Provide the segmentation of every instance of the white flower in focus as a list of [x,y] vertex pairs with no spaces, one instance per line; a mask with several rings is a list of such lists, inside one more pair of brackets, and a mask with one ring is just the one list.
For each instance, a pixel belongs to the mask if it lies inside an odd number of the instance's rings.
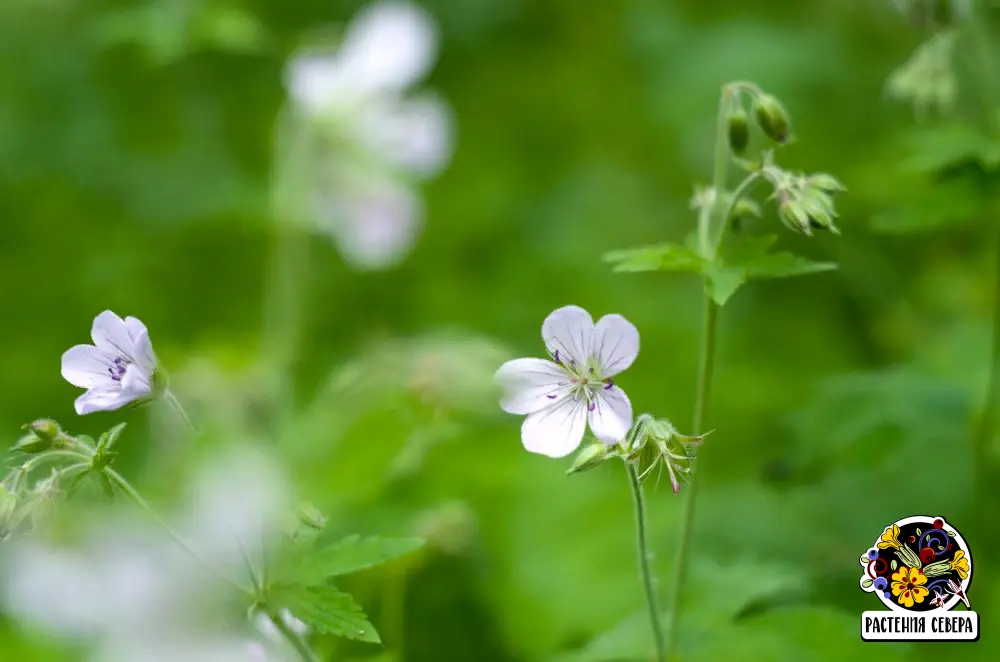
[[62,376],[73,385],[88,390],[74,401],[76,412],[81,415],[95,412],[116,410],[129,403],[152,397],[157,363],[146,326],[133,316],[124,320],[108,309],[94,319],[91,335],[94,345],[76,345],[62,355]]
[[568,306],[556,310],[547,317],[542,326],[542,337],[553,360],[521,358],[504,363],[496,373],[496,378],[504,392],[500,405],[507,413],[527,415],[522,427],[522,442],[527,450],[552,457],[565,457],[579,446],[587,426],[602,443],[613,445],[623,439],[631,426],[633,415],[630,401],[622,389],[615,384],[613,378],[633,363],[639,352],[639,335],[637,329],[622,316],[615,314],[603,316],[595,325],[589,313],[578,306]]
[[413,182],[434,176],[449,162],[452,152],[452,120],[446,104],[435,95],[425,93],[410,97],[406,93],[428,73],[436,56],[436,27],[427,13],[416,5],[395,0],[382,0],[362,9],[350,23],[339,49],[331,52],[302,51],[287,66],[285,79],[292,105],[315,133],[309,149],[319,161],[307,169],[312,177],[312,212],[321,226],[335,237],[346,259],[359,268],[375,269],[389,267],[406,253],[417,238],[423,218],[422,203],[413,191]]

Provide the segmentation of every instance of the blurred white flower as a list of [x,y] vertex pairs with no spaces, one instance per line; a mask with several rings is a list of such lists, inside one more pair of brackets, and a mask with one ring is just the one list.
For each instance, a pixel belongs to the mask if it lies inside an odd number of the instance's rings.
[[[178,544],[163,530],[116,517],[91,528],[86,544],[78,548],[53,547],[37,539],[23,538],[6,548],[0,562],[0,591],[8,612],[55,635],[92,642],[95,662],[123,662],[169,660],[247,660],[249,642],[267,643],[267,633],[255,630],[256,622],[239,631],[206,631],[206,624],[220,622],[238,595],[233,583],[250,584],[250,563],[261,568],[264,547],[277,535],[287,504],[273,462],[244,451],[208,464],[195,481],[189,500],[176,526],[197,558]],[[295,622],[289,613],[286,624]]]
[[437,54],[436,27],[426,12],[413,4],[394,0],[381,0],[361,10],[349,25],[339,49],[328,51],[302,51],[287,66],[285,80],[292,106],[315,133],[308,149],[321,161],[309,168],[316,181],[311,185],[312,212],[319,224],[337,240],[346,259],[355,267],[373,269],[389,267],[406,253],[417,239],[423,216],[422,203],[413,190],[413,182],[436,175],[450,160],[452,152],[452,119],[446,104],[434,95],[426,93],[408,98],[406,92],[427,74]]
[[146,326],[133,316],[123,320],[109,309],[94,318],[91,335],[94,345],[76,345],[62,354],[62,377],[74,385],[88,390],[74,401],[76,412],[81,415],[99,411],[116,410],[129,403],[145,399],[152,396],[157,363]]
[[556,310],[547,317],[542,326],[542,337],[553,360],[521,358],[502,364],[495,376],[504,391],[500,406],[508,413],[527,415],[522,427],[522,442],[527,450],[552,457],[565,457],[580,445],[587,424],[601,442],[612,446],[624,438],[632,423],[632,408],[628,397],[614,382],[613,377],[628,368],[639,354],[639,335],[637,329],[622,316],[615,314],[603,316],[595,325],[589,313],[578,306],[568,306]]

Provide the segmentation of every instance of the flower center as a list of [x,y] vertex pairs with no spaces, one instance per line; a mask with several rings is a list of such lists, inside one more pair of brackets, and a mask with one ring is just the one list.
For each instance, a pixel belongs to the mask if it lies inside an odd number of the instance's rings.
[[[571,396],[578,400],[582,398],[586,399],[588,411],[593,411],[596,407],[596,394],[601,390],[609,391],[615,386],[612,377],[602,377],[597,362],[592,358],[581,364],[574,359],[561,354],[559,350],[555,350],[552,354],[555,361],[562,367],[568,378]],[[550,394],[549,399],[554,399],[556,396]]]
[[115,357],[112,362],[112,365],[107,368],[107,369],[112,380],[117,383],[120,383],[127,371],[128,364],[122,357]]

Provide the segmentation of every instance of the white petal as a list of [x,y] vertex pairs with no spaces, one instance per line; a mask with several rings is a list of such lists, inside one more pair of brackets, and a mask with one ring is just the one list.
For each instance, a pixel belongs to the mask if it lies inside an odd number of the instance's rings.
[[303,53],[293,57],[285,72],[285,84],[292,101],[307,112],[320,113],[334,103],[343,84],[343,73],[338,56],[330,53]]
[[91,336],[94,343],[97,347],[132,361],[131,352],[133,342],[128,329],[124,320],[110,310],[105,310],[94,319]]
[[639,352],[639,333],[635,326],[620,315],[614,314],[602,317],[597,323],[593,339],[593,354],[598,360],[601,377],[610,377],[616,375],[631,366]]
[[500,405],[503,410],[512,414],[531,414],[553,404],[561,396],[566,396],[570,385],[566,374],[558,365],[548,360],[531,358],[522,358],[506,362],[496,371],[495,378],[504,392],[501,398]]
[[122,392],[124,391],[96,388],[92,388],[75,400],[75,410],[80,416],[99,411],[111,411],[116,410],[134,400],[135,396]]
[[559,352],[558,359],[562,362],[568,364],[571,360],[582,364],[590,358],[594,328],[594,323],[589,313],[578,306],[567,306],[554,311],[544,320],[542,328],[542,337],[549,352],[554,356]]
[[591,430],[600,441],[607,444],[615,444],[624,438],[632,424],[633,416],[631,404],[625,392],[617,386],[613,386],[609,389],[598,391],[592,403],[592,408],[588,413],[588,422]]
[[413,100],[400,102],[394,100],[379,104],[373,104],[360,119],[360,130],[362,138],[368,143],[370,148],[393,165],[422,177],[429,177],[438,173],[451,158],[453,138],[451,113],[445,103],[435,96],[426,95]]
[[192,487],[187,506],[188,514],[180,528],[205,557],[213,559],[221,568],[242,568],[247,557],[257,567],[261,567],[264,542],[270,542],[282,522],[282,517],[287,506],[284,481],[273,459],[240,447],[203,465]]
[[320,212],[329,219],[327,224],[331,229],[346,260],[355,268],[369,270],[385,269],[393,266],[406,255],[416,240],[422,221],[422,208],[416,196],[405,187],[392,182],[380,182],[347,192],[336,200],[326,200]]
[[63,378],[75,386],[86,388],[91,388],[105,386],[110,388],[112,384],[110,368],[111,370],[115,356],[110,353],[91,345],[77,345],[66,351],[62,356],[62,362],[61,373]]
[[[144,326],[133,338],[132,355],[135,362],[135,366],[139,368],[148,382],[156,368],[157,362],[148,334]],[[136,318],[127,318],[126,325],[129,320],[133,320]]]
[[146,398],[150,395],[152,390],[149,376],[145,373],[135,364],[131,364],[127,368],[125,373],[121,381],[121,394],[130,401]]
[[343,70],[350,73],[353,84],[369,92],[401,90],[421,79],[428,71],[436,54],[436,30],[431,18],[424,10],[411,3],[384,1],[369,6],[359,11],[348,28],[347,34],[338,55]]
[[127,316],[124,321],[126,328],[134,344],[142,333],[148,335],[148,330],[145,324],[135,317]]
[[569,396],[544,409],[531,414],[525,420],[522,426],[522,443],[528,451],[556,458],[563,457],[573,452],[580,445],[586,426],[586,403]]

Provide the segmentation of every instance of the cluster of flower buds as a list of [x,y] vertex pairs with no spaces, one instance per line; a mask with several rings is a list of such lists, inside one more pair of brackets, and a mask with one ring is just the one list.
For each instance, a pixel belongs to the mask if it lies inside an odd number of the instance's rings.
[[693,473],[697,450],[706,435],[690,436],[680,434],[669,420],[655,418],[647,413],[638,417],[625,439],[618,444],[610,445],[596,442],[585,447],[579,452],[567,474],[574,474],[592,469],[609,459],[618,458],[636,466],[641,479],[645,479],[655,468],[665,469],[670,480],[673,492],[677,493],[683,484],[687,483]]
[[815,230],[824,230],[839,234],[834,220],[837,216],[833,199],[834,195],[846,189],[835,177],[825,173],[807,174],[786,171],[775,165],[769,157],[760,169],[760,173],[773,187],[774,191],[771,198],[777,201],[779,217],[783,224],[794,231],[811,236]]
[[28,431],[13,447],[12,451],[28,454],[37,454],[55,448],[70,446],[73,441],[71,437],[63,432],[58,423],[50,419],[39,419],[23,427]]
[[907,61],[888,78],[886,91],[889,96],[898,101],[911,104],[917,117],[924,117],[934,109],[943,114],[947,114],[953,109],[958,93],[958,80],[953,63],[953,53],[956,37],[955,32],[941,32],[933,36],[919,47]]
[[728,145],[733,155],[739,157],[744,156],[750,144],[751,136],[750,118],[741,101],[741,94],[748,93],[752,96],[752,113],[757,126],[767,138],[781,145],[787,144],[792,138],[791,123],[788,113],[777,98],[758,89],[754,86],[736,84],[732,89],[734,94],[728,114]]

